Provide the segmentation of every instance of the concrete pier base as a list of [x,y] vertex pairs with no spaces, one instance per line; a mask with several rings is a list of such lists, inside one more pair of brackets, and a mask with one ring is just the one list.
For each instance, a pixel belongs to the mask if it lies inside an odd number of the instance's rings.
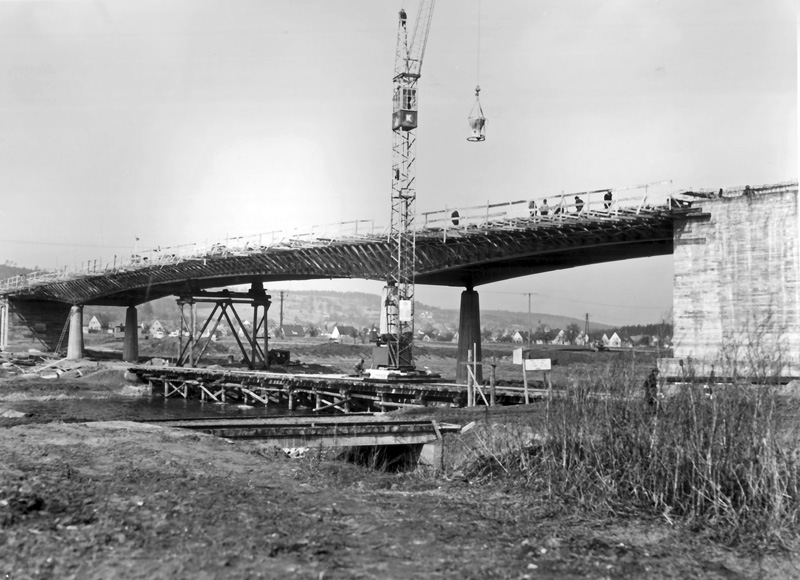
[[138,314],[135,306],[129,306],[126,311],[125,329],[123,349],[123,361],[135,363],[138,362]]
[[67,359],[72,360],[78,360],[84,358],[83,323],[83,306],[79,305],[73,305],[70,312],[69,333],[68,340]]
[[[459,336],[457,356],[456,382],[466,384],[468,375],[466,365],[468,358],[468,354],[474,347],[476,351],[476,359],[478,363],[482,361],[481,350],[481,338],[479,296],[472,288],[462,292],[461,297],[459,328]],[[477,366],[476,380],[482,384],[482,368],[479,363]]]
[[432,470],[436,473],[440,472],[444,469],[443,454],[443,440],[440,438],[433,441],[421,445],[418,466]]

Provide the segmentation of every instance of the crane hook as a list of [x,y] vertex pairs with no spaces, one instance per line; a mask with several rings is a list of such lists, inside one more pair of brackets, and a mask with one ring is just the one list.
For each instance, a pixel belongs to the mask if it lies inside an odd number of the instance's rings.
[[475,90],[475,103],[468,119],[470,134],[467,138],[468,141],[473,142],[481,142],[485,140],[485,127],[486,119],[483,113],[479,98],[480,86],[478,85]]

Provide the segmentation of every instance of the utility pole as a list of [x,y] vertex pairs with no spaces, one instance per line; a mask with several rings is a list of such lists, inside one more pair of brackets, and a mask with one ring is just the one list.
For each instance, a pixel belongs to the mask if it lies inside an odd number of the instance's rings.
[[529,330],[528,341],[529,347],[532,347],[532,333],[531,310],[531,297],[532,293],[527,293],[528,303],[528,332]]
[[281,338],[285,338],[285,335],[283,327],[284,299],[285,292],[282,289],[280,292],[280,299],[279,322],[279,330]]
[[588,340],[589,332],[589,313],[585,313],[585,328],[584,333]]

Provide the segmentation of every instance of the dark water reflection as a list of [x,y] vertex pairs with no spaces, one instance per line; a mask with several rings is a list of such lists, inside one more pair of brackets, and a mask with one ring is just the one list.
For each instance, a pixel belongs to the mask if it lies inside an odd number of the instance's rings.
[[248,407],[235,404],[221,404],[190,399],[174,398],[166,399],[162,396],[154,395],[147,395],[139,397],[125,397],[117,396],[98,398],[79,398],[44,400],[0,401],[0,407],[11,409],[25,413],[32,420],[93,421],[103,421],[124,420],[143,421],[165,419],[181,419],[205,417],[234,418],[248,418],[274,416],[289,413],[286,409],[275,406],[267,408],[260,406]]

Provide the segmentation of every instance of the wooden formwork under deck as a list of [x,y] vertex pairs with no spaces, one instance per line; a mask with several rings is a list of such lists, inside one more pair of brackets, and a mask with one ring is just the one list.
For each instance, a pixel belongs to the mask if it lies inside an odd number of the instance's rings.
[[[344,375],[315,375],[274,373],[259,371],[171,367],[159,367],[140,365],[129,369],[152,387],[154,391],[163,393],[165,397],[198,398],[205,401],[287,407],[289,411],[304,408],[317,412],[356,412],[387,411],[407,407],[445,406],[462,407],[467,405],[467,386],[454,383],[382,381]],[[522,388],[495,387],[496,402],[501,405],[520,404],[526,399]],[[547,395],[547,390],[529,389],[529,398],[542,398]],[[488,402],[489,396],[487,392],[483,400],[478,396],[478,403]]]

